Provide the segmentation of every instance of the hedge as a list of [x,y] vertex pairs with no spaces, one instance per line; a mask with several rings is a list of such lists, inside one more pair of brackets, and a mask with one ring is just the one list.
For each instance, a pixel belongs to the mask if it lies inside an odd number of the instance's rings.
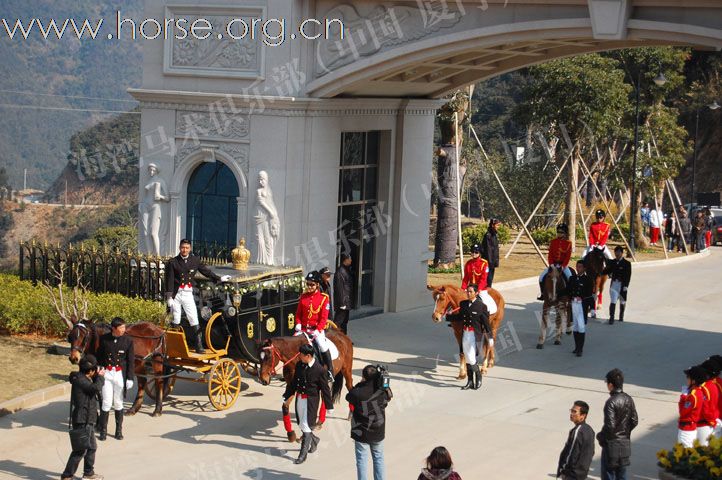
[[[469,252],[474,244],[481,244],[484,236],[486,234],[488,226],[487,224],[483,224],[465,228],[462,231],[462,241],[465,252]],[[503,224],[497,227],[497,235],[499,244],[504,244],[509,242],[511,234],[508,228]]]
[[552,239],[556,238],[556,227],[550,227],[548,228],[541,228],[535,229],[531,231],[531,235],[535,242],[540,245],[549,245]]
[[[52,336],[62,336],[67,332],[67,326],[55,311],[44,289],[40,286],[33,286],[30,281],[21,281],[16,275],[0,274],[0,279],[6,292],[13,292],[0,296],[0,328],[14,334],[25,333],[36,333]],[[90,293],[88,315],[96,320],[108,322],[115,316],[120,316],[130,323],[145,321],[159,323],[165,315],[165,306],[160,302],[126,297],[118,294],[104,293],[100,294]],[[70,289],[64,288],[65,298],[73,298]]]

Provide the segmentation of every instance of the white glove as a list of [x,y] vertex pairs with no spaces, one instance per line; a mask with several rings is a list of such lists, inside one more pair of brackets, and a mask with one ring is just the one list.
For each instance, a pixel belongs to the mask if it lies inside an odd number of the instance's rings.
[[312,339],[313,338],[315,339],[320,333],[318,329],[316,329],[311,332]]
[[301,324],[299,323],[295,325],[294,330],[297,332],[301,332],[302,328]]
[[222,282],[226,282],[231,280],[231,275],[224,275],[220,277],[220,278]]
[[127,379],[125,383],[126,387],[126,390],[129,390],[133,388],[134,384],[133,380]]
[[167,301],[167,306],[172,309],[174,304],[174,300],[170,298]]
[[488,341],[488,346],[491,348],[493,348],[494,344],[494,340],[491,338],[489,338]]

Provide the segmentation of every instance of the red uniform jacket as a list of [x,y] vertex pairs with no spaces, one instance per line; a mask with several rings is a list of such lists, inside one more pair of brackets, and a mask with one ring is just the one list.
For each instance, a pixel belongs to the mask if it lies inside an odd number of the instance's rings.
[[479,292],[487,289],[488,262],[481,257],[468,260],[464,268],[464,276],[462,282],[461,288],[466,289],[469,284],[477,284]]
[[555,238],[550,243],[548,255],[548,261],[550,265],[556,264],[560,264],[564,267],[567,267],[571,257],[571,248],[572,246],[571,241],[563,239]]
[[699,427],[706,426],[715,426],[720,413],[718,404],[719,396],[718,386],[711,380],[704,383],[700,388],[702,392],[702,404],[700,420],[698,424]]
[[602,221],[602,222],[597,221],[590,225],[589,236],[589,244],[592,245],[598,244],[602,246],[606,245],[608,238],[610,230],[610,225],[607,223]]
[[722,378],[718,376],[710,381],[712,382],[717,386],[718,392],[718,415],[720,415],[721,416],[717,418],[722,418]]
[[300,324],[304,330],[324,330],[326,326],[330,308],[329,296],[317,290],[313,294],[305,292],[301,296],[298,305],[295,319],[296,325]]
[[697,427],[697,423],[700,419],[702,406],[702,393],[700,388],[695,387],[687,394],[682,394],[678,403],[680,416],[679,421],[679,429],[685,431],[694,431]]

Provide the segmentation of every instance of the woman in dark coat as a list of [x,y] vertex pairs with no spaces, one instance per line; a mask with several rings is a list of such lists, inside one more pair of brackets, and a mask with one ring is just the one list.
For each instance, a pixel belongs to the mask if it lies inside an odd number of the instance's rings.
[[104,369],[98,370],[97,360],[91,355],[87,355],[79,362],[79,372],[70,373],[69,380],[72,385],[71,396],[71,421],[73,429],[85,428],[89,432],[91,449],[72,451],[61,478],[63,480],[72,479],[81,461],[84,457],[84,468],[83,479],[92,479],[101,480],[103,477],[94,473],[94,463],[97,446],[94,434],[94,426],[98,417],[99,400],[104,382]]
[[492,218],[489,223],[488,229],[483,238],[481,246],[481,257],[488,261],[487,286],[491,289],[495,270],[499,265],[499,247],[497,233],[498,226],[501,222],[497,218]]
[[440,446],[433,449],[431,453],[426,460],[426,468],[423,469],[417,480],[462,480],[459,474],[453,470],[453,463],[447,448]]

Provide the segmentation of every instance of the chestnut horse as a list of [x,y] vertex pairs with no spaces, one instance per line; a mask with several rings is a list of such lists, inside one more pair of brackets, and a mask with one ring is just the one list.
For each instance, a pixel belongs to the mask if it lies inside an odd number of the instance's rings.
[[[466,291],[454,285],[449,284],[436,287],[427,284],[427,289],[431,291],[435,302],[435,308],[432,314],[432,320],[436,323],[440,323],[445,317],[449,313],[459,308],[460,302],[467,299]],[[497,305],[497,312],[489,317],[489,321],[492,331],[492,339],[496,340],[497,331],[503,320],[504,316],[504,312],[505,302],[501,294],[493,288],[489,288],[488,292]],[[458,379],[466,378],[465,358],[462,346],[462,321],[450,321],[459,347],[460,362]],[[483,350],[483,361],[481,365],[481,369],[482,373],[486,373],[487,369],[493,367],[495,362],[495,347],[489,348],[488,343],[484,341]]]
[[[132,338],[135,357],[135,372],[137,376],[137,395],[131,408],[127,410],[126,415],[134,415],[141,407],[144,395],[144,389],[148,380],[146,366],[146,360],[150,359],[157,393],[155,408],[152,416],[160,416],[162,412],[163,390],[164,359],[166,352],[165,334],[161,328],[151,323],[143,322],[127,326],[125,335]],[[89,354],[96,355],[99,345],[100,337],[110,331],[110,326],[106,324],[95,324],[87,320],[74,323],[68,334],[67,339],[71,346],[69,361],[73,364],[77,364],[83,355]]]
[[[309,343],[305,335],[277,337],[266,340],[260,347],[261,364],[259,370],[259,381],[264,385],[269,385],[271,377],[276,375],[276,369],[279,363],[282,363],[282,372],[284,380],[288,386],[293,379],[298,361],[299,349],[304,343]],[[335,404],[339,400],[344,380],[349,391],[353,388],[352,372],[353,354],[353,344],[350,338],[338,329],[330,326],[326,331],[326,337],[338,348],[339,356],[333,362],[334,378],[332,390],[332,397]],[[290,442],[295,442],[297,438],[290,419],[290,405],[294,397],[292,396],[282,406],[283,421],[287,433],[287,437]],[[325,406],[321,401],[321,412],[319,416],[319,424],[323,424],[325,417]]]
[[566,326],[567,334],[571,334],[571,320],[570,303],[569,298],[565,291],[566,283],[561,269],[556,266],[552,265],[545,278],[543,287],[544,297],[540,334],[536,348],[541,350],[545,342],[549,323],[548,322],[549,313],[553,308],[556,312],[555,319],[556,329],[554,345],[561,345],[562,325]]
[[603,273],[606,263],[606,259],[602,250],[592,247],[588,254],[585,256],[584,263],[586,271],[592,280],[593,292],[596,297],[595,307],[591,312],[592,317],[596,317],[596,309],[601,308],[602,304],[603,289],[607,279],[607,275]]

